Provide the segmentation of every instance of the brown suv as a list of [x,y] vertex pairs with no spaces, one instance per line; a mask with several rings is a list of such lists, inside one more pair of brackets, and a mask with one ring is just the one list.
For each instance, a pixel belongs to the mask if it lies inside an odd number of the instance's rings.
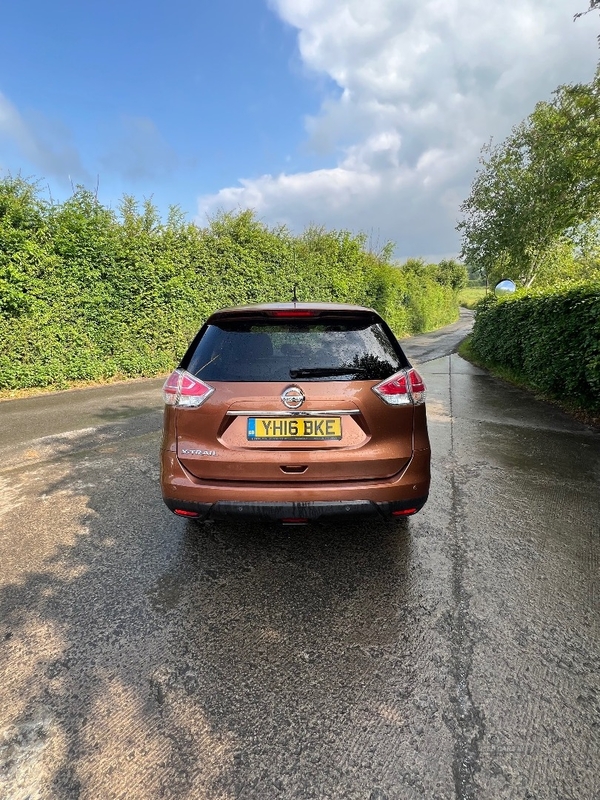
[[372,309],[349,305],[289,303],[231,308],[215,312],[200,330],[179,365],[164,384],[165,415],[161,459],[161,486],[166,505],[179,516],[201,519],[234,515],[252,515],[299,523],[327,515],[374,514],[405,516],[416,513],[427,501],[430,479],[430,451],[425,412],[425,387],[383,319]]

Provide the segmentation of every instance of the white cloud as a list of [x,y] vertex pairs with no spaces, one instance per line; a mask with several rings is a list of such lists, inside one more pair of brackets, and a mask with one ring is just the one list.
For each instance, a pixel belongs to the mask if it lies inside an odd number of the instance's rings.
[[0,91],[0,137],[7,140],[34,166],[42,170],[46,177],[57,177],[63,184],[89,180],[89,176],[82,164],[76,148],[71,144],[69,132],[55,122],[39,117],[36,125],[29,124],[17,107]]
[[253,207],[268,222],[285,222],[297,230],[309,222],[366,231],[397,242],[398,255],[457,252],[460,243],[454,229],[461,199],[467,194],[481,146],[492,136],[498,141],[560,83],[591,79],[598,56],[596,37],[600,24],[598,16],[590,15],[573,23],[573,13],[584,9],[588,0],[490,0],[485,5],[478,0],[330,0],[271,0],[272,9],[297,30],[300,54],[308,70],[329,75],[339,86],[339,98],[325,98],[319,115],[306,120],[308,144],[317,153],[335,163],[330,168],[295,174],[265,175],[256,179],[241,179],[239,185],[199,199],[199,217],[221,208]]

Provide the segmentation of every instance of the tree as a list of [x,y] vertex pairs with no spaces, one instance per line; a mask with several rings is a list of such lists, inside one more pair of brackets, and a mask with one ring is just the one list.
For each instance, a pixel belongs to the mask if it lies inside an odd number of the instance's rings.
[[588,9],[582,12],[579,12],[574,15],[575,20],[585,15],[591,11],[600,10],[600,0],[590,0]]
[[468,275],[467,268],[461,263],[453,259],[443,259],[437,265],[437,273],[434,279],[442,285],[448,286],[454,291],[458,292],[466,286],[468,282]]
[[458,227],[463,236],[462,257],[490,279],[510,277],[528,286],[532,284],[547,256],[564,239],[573,240],[573,232],[595,220],[600,211],[600,72],[591,83],[558,87],[552,101],[538,103],[533,113],[515,128],[504,142],[497,146],[484,147],[480,168],[471,187],[471,193],[461,206],[463,218]]

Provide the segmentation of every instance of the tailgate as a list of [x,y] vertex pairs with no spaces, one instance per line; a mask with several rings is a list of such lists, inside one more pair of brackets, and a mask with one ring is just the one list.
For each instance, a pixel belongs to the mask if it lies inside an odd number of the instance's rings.
[[285,408],[280,397],[290,383],[214,383],[215,391],[205,405],[197,409],[177,408],[176,421],[178,459],[191,474],[202,480],[249,482],[316,482],[377,480],[393,476],[404,468],[412,456],[413,440],[413,406],[389,407],[371,391],[374,381],[308,381],[294,383],[303,390],[306,399],[299,410],[293,411]]

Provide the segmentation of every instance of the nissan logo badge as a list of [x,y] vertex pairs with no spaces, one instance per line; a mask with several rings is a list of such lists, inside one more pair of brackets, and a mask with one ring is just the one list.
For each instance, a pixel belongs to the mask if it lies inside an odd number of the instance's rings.
[[292,386],[283,391],[281,396],[281,400],[286,407],[290,409],[298,409],[304,402],[305,396],[300,387]]

